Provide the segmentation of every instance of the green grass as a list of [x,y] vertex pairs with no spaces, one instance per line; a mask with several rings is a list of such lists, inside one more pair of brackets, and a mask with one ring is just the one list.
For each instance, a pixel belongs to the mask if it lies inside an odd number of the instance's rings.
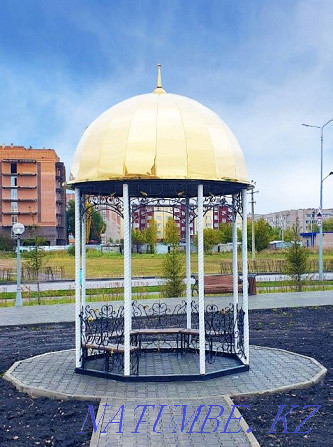
[[[24,300],[24,306],[46,305],[63,304],[68,304],[76,302],[74,297],[67,296],[58,298],[57,297],[45,298],[40,298],[39,303],[37,298],[30,299],[28,300]],[[86,302],[89,303],[97,302],[101,302],[122,301],[124,298],[122,294],[109,294],[105,295],[101,294],[91,296],[87,296]],[[157,292],[150,294],[142,294],[132,295],[132,300],[147,299],[159,299],[161,295]],[[15,303],[14,299],[4,300],[0,300],[0,307],[14,307]]]
[[[87,278],[108,278],[123,277],[123,256],[117,253],[108,252],[104,253],[94,250],[87,251]],[[161,276],[162,272],[162,265],[165,255],[149,254],[132,254],[132,272],[133,276]],[[66,252],[58,252],[46,253],[43,259],[44,268],[45,266],[57,269],[63,267],[65,274],[65,279],[74,279],[75,269],[75,262],[74,257]],[[221,273],[221,262],[225,261],[232,264],[232,253],[205,254],[205,274]],[[277,263],[284,259],[284,252],[266,250],[256,255],[256,260]],[[14,253],[8,254],[4,254],[0,253],[0,270],[10,269],[16,273],[16,259]],[[193,274],[197,273],[198,258],[196,254],[192,254],[191,259],[191,269]],[[324,263],[333,259],[333,251],[324,250]],[[314,252],[310,252],[310,260],[316,261],[318,258],[318,253]],[[182,253],[183,259],[185,264],[185,254]],[[24,258],[22,261],[24,266]]]
[[[70,297],[75,296],[75,289],[61,290],[54,290],[40,291],[39,296],[37,291],[22,291],[22,298],[31,299],[38,298],[38,295],[40,298],[65,297]],[[97,288],[93,289],[86,289],[86,295],[88,296],[101,295],[99,296],[112,295],[119,295],[123,296],[123,288]],[[144,294],[150,292],[159,292],[159,286],[139,286],[135,287],[132,287],[132,294]],[[0,299],[16,299],[16,292],[0,292]]]

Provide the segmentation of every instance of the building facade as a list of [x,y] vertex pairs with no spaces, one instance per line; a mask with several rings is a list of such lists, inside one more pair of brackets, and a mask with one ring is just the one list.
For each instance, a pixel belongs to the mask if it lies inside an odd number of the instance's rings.
[[[157,239],[162,242],[165,237],[165,229],[167,221],[171,217],[175,222],[179,230],[180,239],[183,243],[186,237],[185,218],[186,209],[184,204],[180,204],[173,207],[161,204],[155,207],[144,205],[132,204],[132,228],[136,230],[145,231],[149,225],[150,221],[154,219],[157,226]],[[109,242],[110,238],[114,241],[124,238],[123,231],[122,220],[119,215],[110,209],[96,205],[96,210],[100,211],[106,226],[105,232],[102,236],[102,243]],[[232,219],[228,206],[217,205],[207,211],[204,216],[204,228],[209,228],[217,230],[221,224],[231,223]],[[191,210],[190,212],[190,235],[192,240],[196,232],[196,220]]]
[[62,185],[66,180],[65,167],[53,149],[28,149],[22,146],[4,146],[0,147],[0,234],[8,237],[12,236],[12,226],[19,221],[27,228],[21,239],[29,239],[32,235],[31,230],[35,225],[38,236],[45,238],[48,245],[66,245],[66,202],[65,191]]
[[[292,228],[298,220],[299,226],[300,231],[304,233],[311,233],[313,230],[314,224],[317,224],[317,220],[316,216],[318,212],[318,209],[308,208],[307,209],[289,210],[280,211],[266,214],[256,214],[255,219],[256,221],[262,218],[268,222],[271,227],[281,229],[282,235],[284,230]],[[333,208],[322,209],[322,216],[323,220],[330,217],[333,217]]]

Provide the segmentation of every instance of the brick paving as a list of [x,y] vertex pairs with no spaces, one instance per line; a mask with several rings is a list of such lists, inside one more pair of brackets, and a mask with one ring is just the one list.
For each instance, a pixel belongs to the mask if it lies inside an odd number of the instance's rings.
[[[119,382],[106,379],[76,374],[74,370],[74,350],[69,350],[49,353],[23,360],[14,364],[5,374],[5,378],[13,383],[20,390],[31,394],[63,399],[77,399],[86,400],[87,404],[101,400],[97,422],[102,418],[97,431],[92,437],[91,446],[104,447],[108,445],[137,446],[143,445],[151,447],[156,445],[191,446],[206,444],[221,446],[238,446],[257,445],[254,437],[241,427],[225,429],[226,419],[219,418],[220,427],[215,432],[214,419],[207,422],[207,433],[201,433],[203,421],[210,406],[215,405],[211,417],[219,415],[219,405],[225,409],[224,417],[230,416],[231,410],[225,403],[225,395],[235,397],[242,395],[265,393],[311,385],[325,375],[326,369],[313,359],[279,349],[252,346],[250,350],[251,366],[249,371],[201,382]],[[179,412],[183,405],[187,406],[187,414],[192,415],[200,404],[205,406],[192,433],[187,433],[188,429],[181,431],[181,419],[177,427],[168,428],[173,414],[180,417]],[[148,411],[144,419],[148,423],[142,423],[144,430],[134,434],[133,423],[137,423],[134,410],[139,405],[155,405],[154,410]],[[115,433],[116,424],[107,425],[123,404],[124,406],[124,425],[126,413],[128,421],[119,434]],[[161,417],[159,428],[163,433],[155,433],[153,429],[160,406],[165,405],[167,410]],[[103,405],[110,405],[103,416]],[[228,432],[241,430],[238,434]],[[233,426],[239,423],[234,419]]]
[[157,400],[186,398],[191,399],[218,397],[225,394],[235,396],[246,394],[267,392],[284,387],[296,387],[305,382],[311,383],[317,375],[324,371],[323,367],[313,359],[286,351],[270,348],[252,346],[250,351],[251,365],[250,370],[227,376],[200,382],[191,381],[179,382],[117,382],[103,378],[93,377],[74,373],[74,350],[61,351],[44,354],[17,362],[6,374],[6,378],[19,383],[27,391],[32,388],[36,388],[44,394],[48,394],[52,397],[79,397],[84,400],[98,400],[104,397],[109,397],[120,402],[133,399],[153,399]]
[[[193,400],[186,404],[180,400],[172,399],[166,403],[154,404],[149,399],[149,408],[137,407],[138,402],[131,401],[127,403],[124,412],[120,411],[115,418],[115,414],[119,411],[119,407],[115,406],[111,399],[102,399],[100,407],[100,411],[96,419],[100,422],[97,432],[93,434],[91,441],[91,447],[107,447],[111,445],[134,446],[149,446],[153,447],[168,446],[181,446],[192,447],[205,445],[216,446],[249,446],[250,442],[244,431],[236,432],[240,430],[239,422],[233,419],[227,422],[232,410],[229,406],[226,397],[222,396],[218,398],[211,398],[209,402],[210,408],[206,399]],[[123,415],[122,424],[109,423],[114,417],[114,421],[120,421],[119,415]],[[145,422],[139,423],[143,411]],[[217,419],[209,419],[204,423],[206,416],[213,418],[217,416]],[[195,423],[195,415],[198,415],[198,419]],[[185,414],[185,423],[182,422]],[[146,405],[145,401],[141,405]]]

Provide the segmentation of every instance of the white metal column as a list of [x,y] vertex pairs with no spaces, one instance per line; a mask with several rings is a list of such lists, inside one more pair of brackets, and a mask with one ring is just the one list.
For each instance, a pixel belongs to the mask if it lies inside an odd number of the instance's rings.
[[130,235],[130,214],[129,199],[128,184],[123,183],[123,196],[124,218],[124,376],[130,376],[130,341],[131,319],[132,314],[131,303],[131,258]]
[[131,284],[131,317],[129,321],[129,329],[131,332],[132,328],[132,313],[133,315],[132,308],[132,285],[133,287],[132,280],[132,232],[132,214],[130,197],[128,198],[129,210],[129,242],[130,258],[129,269],[129,273]]
[[192,299],[191,278],[191,257],[190,234],[190,213],[189,206],[190,204],[189,197],[186,197],[185,223],[186,239],[186,291],[187,313],[187,328],[191,328],[191,303]]
[[81,244],[80,220],[81,222],[80,210],[81,194],[79,188],[75,188],[75,352],[76,362],[75,360],[76,367],[81,367],[81,330],[80,317],[79,317],[81,309]]
[[204,309],[204,258],[203,223],[203,185],[199,183],[198,188],[198,254],[198,281],[199,285],[198,290],[199,312],[199,345],[200,367],[200,374],[205,374],[205,332]]
[[245,359],[244,363],[249,365],[249,331],[248,308],[248,275],[247,252],[247,190],[243,188],[242,193],[242,207],[243,211],[242,230],[242,264],[243,286],[243,300],[244,322],[244,345]]
[[84,206],[83,211],[81,229],[81,308],[84,309],[86,304],[86,224],[87,218],[86,211],[85,196],[82,196]]
[[235,351],[237,354],[238,338],[238,329],[237,312],[239,299],[238,292],[238,256],[237,233],[237,195],[233,195],[232,200],[233,210],[232,219],[233,217],[232,226],[232,235],[233,253],[232,257],[233,275],[233,299],[234,321],[234,343]]

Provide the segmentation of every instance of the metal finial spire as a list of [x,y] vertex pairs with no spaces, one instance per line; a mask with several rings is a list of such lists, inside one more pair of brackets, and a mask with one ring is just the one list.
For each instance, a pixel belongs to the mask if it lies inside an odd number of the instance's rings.
[[158,73],[157,84],[157,88],[162,88],[161,75],[161,64],[159,64],[157,65],[158,69]]
[[158,71],[157,82],[157,86],[155,90],[154,91],[155,94],[164,94],[166,93],[164,89],[162,88],[161,75],[161,64],[159,64],[157,65]]

